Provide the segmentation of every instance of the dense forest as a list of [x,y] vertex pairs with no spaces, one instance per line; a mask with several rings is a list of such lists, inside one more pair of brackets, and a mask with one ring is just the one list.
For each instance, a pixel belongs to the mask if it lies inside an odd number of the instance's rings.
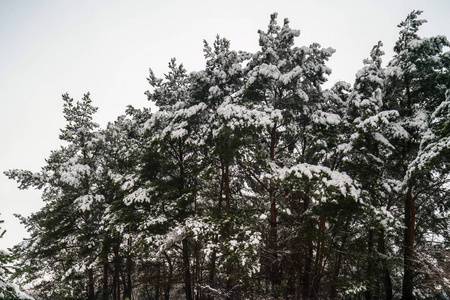
[[420,37],[417,32],[425,20],[420,19],[421,11],[413,11],[399,25],[400,30],[393,57],[385,65],[382,41],[375,44],[363,62],[353,84],[338,82],[326,90],[323,86],[332,70],[325,65],[335,50],[315,44],[297,47],[294,42],[301,32],[290,28],[287,19],[279,26],[276,13],[272,15],[267,29],[258,31],[260,50],[255,53],[232,50],[228,40],[218,36],[212,45],[204,41],[205,69],[189,72],[173,58],[163,79],[149,71],[147,98],[157,106],[157,111],[128,107],[126,113],[102,128],[92,120],[97,110],[88,93],[76,102],[67,94],[63,95],[63,113],[67,122],[60,135],[62,146],[53,151],[40,171],[10,170],[4,173],[18,183],[20,189],[34,188],[42,191],[45,207],[28,217],[19,217],[31,236],[8,252],[0,252],[0,293],[6,299],[27,298],[18,289],[18,284],[36,299],[199,299],[450,299],[450,61],[449,42],[445,36]]

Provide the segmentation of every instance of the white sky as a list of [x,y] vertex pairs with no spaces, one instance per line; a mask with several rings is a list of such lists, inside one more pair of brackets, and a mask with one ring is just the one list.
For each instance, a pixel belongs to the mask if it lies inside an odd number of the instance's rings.
[[77,101],[89,90],[95,106],[100,107],[95,119],[102,127],[124,112],[126,106],[130,104],[136,107],[150,106],[143,92],[150,88],[146,80],[150,66],[160,78],[167,70],[168,61],[173,57],[184,64],[188,71],[196,71],[204,68],[203,51],[203,38],[212,43],[217,34],[230,40],[232,49],[253,52],[258,50],[258,29],[266,30],[272,12],[278,12],[279,24],[287,17],[292,28],[302,30],[295,44],[301,46],[317,42],[324,47],[334,47],[337,51],[327,65],[332,68],[331,84],[338,80],[353,82],[355,73],[362,67],[362,60],[367,57],[373,45],[382,39],[386,54],[385,63],[391,58],[394,44],[398,36],[397,25],[414,9],[425,10],[421,17],[429,20],[418,33],[422,36],[444,35],[450,38],[450,0],[381,0],[289,0],[254,1],[240,0],[212,1],[154,0],[141,1],[59,0],[50,1],[0,0],[0,218],[6,221],[1,227],[8,230],[0,242],[0,249],[13,246],[28,234],[12,214],[17,213],[28,215],[41,207],[40,192],[32,190],[19,191],[15,182],[7,179],[1,172],[15,168],[39,171],[51,151],[59,147],[59,129],[64,127],[61,95],[67,92]]

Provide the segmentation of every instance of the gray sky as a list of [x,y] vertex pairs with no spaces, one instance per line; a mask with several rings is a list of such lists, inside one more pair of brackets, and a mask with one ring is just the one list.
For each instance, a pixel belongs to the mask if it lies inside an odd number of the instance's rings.
[[[444,35],[450,38],[450,0],[381,0],[299,0],[255,1],[239,0],[215,1],[152,0],[142,1],[103,1],[99,0],[53,1],[0,0],[0,171],[15,168],[39,171],[51,151],[59,147],[59,129],[64,127],[61,95],[67,91],[77,101],[89,90],[95,106],[100,107],[95,119],[102,127],[124,112],[126,106],[130,104],[136,107],[150,106],[143,92],[149,88],[146,78],[150,66],[160,78],[167,70],[168,61],[173,57],[184,64],[188,71],[196,71],[204,68],[203,51],[203,38],[212,43],[217,34],[230,40],[232,49],[253,52],[258,50],[258,29],[266,30],[271,12],[278,12],[280,24],[287,17],[292,28],[302,30],[295,44],[301,46],[317,42],[324,47],[332,47],[337,50],[328,65],[334,71],[329,80],[330,84],[342,79],[352,83],[356,72],[362,67],[362,60],[367,57],[373,45],[382,39],[386,54],[385,63],[391,58],[394,44],[398,36],[398,24],[414,9],[424,10],[422,17],[428,20],[419,33],[422,36]],[[42,207],[40,192],[32,190],[20,191],[15,183],[0,173],[0,219],[6,220],[2,227],[8,231],[0,242],[0,249],[11,247],[28,235],[13,214],[18,213],[26,216]]]

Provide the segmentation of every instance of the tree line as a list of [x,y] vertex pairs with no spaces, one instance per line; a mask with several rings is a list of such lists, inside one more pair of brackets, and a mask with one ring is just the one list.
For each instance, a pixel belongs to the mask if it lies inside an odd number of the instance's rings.
[[353,83],[338,82],[328,89],[322,88],[332,70],[325,65],[335,50],[316,44],[298,47],[293,41],[301,32],[290,28],[287,18],[279,26],[276,13],[271,16],[267,30],[258,30],[260,50],[255,53],[232,50],[228,40],[218,36],[212,45],[204,41],[205,69],[190,73],[173,58],[163,79],[149,71],[147,98],[158,107],[157,111],[128,107],[125,114],[101,129],[93,120],[96,110],[88,92],[79,102],[63,94],[63,112],[67,122],[60,135],[63,146],[51,152],[40,172],[9,170],[4,174],[18,182],[20,189],[34,188],[41,189],[45,207],[28,217],[19,217],[32,236],[13,248],[12,257],[16,263],[12,279],[26,286],[35,299],[405,299],[448,299],[450,292],[449,212],[450,122],[450,62],[449,41],[443,36],[425,38],[418,35],[421,11],[413,11],[399,25],[400,31],[392,59],[383,67],[383,44],[378,42],[364,61]]

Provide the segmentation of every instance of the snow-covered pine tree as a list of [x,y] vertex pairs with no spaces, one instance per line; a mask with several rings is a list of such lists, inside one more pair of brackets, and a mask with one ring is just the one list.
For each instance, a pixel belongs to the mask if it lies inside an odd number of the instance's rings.
[[[382,42],[378,42],[373,48],[370,54],[370,58],[364,60],[364,67],[357,72],[353,90],[349,99],[347,117],[351,125],[349,129],[350,135],[348,146],[346,150],[346,169],[361,185],[366,200],[370,206],[365,219],[360,219],[359,227],[364,228],[365,236],[359,241],[367,245],[362,247],[355,245],[354,249],[366,249],[367,257],[360,269],[358,284],[364,285],[366,297],[370,298],[383,296],[387,299],[391,299],[393,294],[391,276],[392,266],[388,267],[386,243],[386,235],[395,233],[395,228],[400,228],[402,224],[395,224],[394,217],[392,187],[390,183],[392,179],[387,176],[386,170],[389,166],[394,147],[391,142],[396,136],[398,132],[404,130],[396,121],[399,115],[398,111],[389,108],[385,99],[386,72],[382,65]],[[393,224],[397,225],[392,228]],[[363,254],[359,253],[354,256]]]
[[[150,70],[148,99],[155,102],[160,110],[154,113],[129,107],[126,113],[101,132],[92,120],[95,111],[88,94],[77,104],[64,94],[64,113],[68,123],[61,135],[64,146],[51,153],[40,173],[13,169],[5,174],[19,182],[20,188],[34,187],[43,190],[45,207],[23,220],[32,237],[16,247],[23,275],[41,298],[88,299],[156,298],[217,299],[275,298],[294,299],[344,298],[389,299],[400,294],[403,276],[403,297],[438,298],[449,292],[448,250],[445,246],[449,239],[449,161],[450,55],[442,50],[450,45],[444,37],[421,39],[417,34],[420,12],[412,12],[402,24],[395,56],[386,69],[381,66],[381,43],[377,44],[357,75],[354,87],[340,81],[327,91],[321,88],[331,70],[325,63],[334,51],[313,43],[310,47],[296,47],[294,41],[300,31],[290,29],[288,19],[279,27],[276,14],[272,14],[267,31],[259,31],[260,51],[254,54],[232,51],[228,40],[218,37],[212,46],[205,42],[206,69],[190,74],[172,59],[164,79],[158,79]],[[9,285],[1,278],[0,288]]]
[[[331,186],[339,190],[348,184],[350,191],[356,192],[350,197],[357,195],[356,189],[349,177],[331,169],[325,165],[326,155],[326,131],[340,123],[340,116],[332,109],[333,105],[325,105],[327,99],[321,88],[327,74],[331,72],[324,64],[334,51],[333,49],[322,49],[317,43],[307,47],[294,47],[294,38],[299,35],[299,31],[290,28],[287,19],[281,28],[277,23],[277,15],[273,13],[267,32],[259,30],[261,50],[254,54],[245,70],[244,87],[225,101],[218,110],[231,128],[241,128],[247,142],[240,149],[241,154],[237,162],[246,179],[246,184],[259,202],[255,202],[254,210],[259,213],[254,215],[253,219],[261,221],[261,233],[265,241],[265,246],[260,254],[263,260],[261,271],[271,284],[270,292],[274,296],[294,294],[306,296],[315,296],[323,270],[323,252],[325,245],[325,216],[319,221],[316,214],[305,226],[309,228],[307,236],[300,237],[298,233],[302,231],[289,226],[290,222],[304,221],[303,212],[312,210],[320,215],[324,194],[331,190]],[[291,281],[298,276],[304,280],[304,291],[295,288]],[[298,237],[294,244],[302,248],[292,250],[293,237]],[[320,179],[326,186],[319,186],[313,183]],[[331,181],[323,180],[323,177],[336,179]],[[317,129],[321,130],[325,133],[321,136]],[[297,185],[303,178],[303,185]],[[342,181],[337,180],[341,174]],[[283,288],[291,285],[290,289]],[[313,252],[317,253],[313,259]]]
[[105,209],[101,218],[101,225],[103,244],[101,262],[103,266],[103,286],[102,290],[104,298],[111,297],[116,300],[123,293],[126,297],[131,298],[133,294],[139,293],[143,288],[138,288],[135,283],[139,281],[145,284],[146,289],[148,282],[144,279],[147,274],[140,274],[137,270],[147,269],[147,254],[145,250],[147,244],[141,242],[146,238],[147,231],[142,226],[149,217],[150,204],[145,191],[146,186],[147,170],[143,167],[146,145],[146,139],[141,130],[143,125],[150,117],[150,111],[146,109],[136,109],[129,106],[125,114],[118,117],[116,121],[109,123],[106,129],[101,132],[104,137],[103,166],[103,174],[104,181],[102,188],[102,193],[105,197]]
[[[242,63],[251,56],[247,53],[230,50],[230,42],[226,39],[217,36],[212,48],[205,40],[204,50],[206,62],[206,68],[199,72],[192,73],[193,84],[192,89],[192,96],[206,105],[201,113],[199,132],[206,155],[201,178],[202,182],[199,194],[202,202],[208,203],[209,216],[218,228],[205,246],[210,256],[210,268],[209,281],[203,284],[205,292],[213,295],[219,293],[223,295],[228,299],[232,299],[243,293],[240,282],[247,281],[259,266],[259,257],[255,254],[258,234],[254,234],[254,223],[247,216],[246,203],[252,202],[247,198],[242,197],[241,193],[245,188],[244,181],[237,162],[242,154],[241,148],[246,142],[245,127],[237,127],[224,116],[223,105],[236,93],[242,88],[244,82],[243,77],[244,71]],[[238,239],[242,246],[236,247]]]
[[[169,71],[165,76],[165,80],[156,78],[151,70],[148,80],[153,89],[151,92],[147,91],[148,100],[153,101],[159,108],[145,126],[152,133],[151,145],[156,151],[152,159],[158,158],[160,164],[158,177],[151,184],[153,198],[158,201],[161,214],[160,218],[165,225],[166,230],[159,234],[155,235],[155,243],[159,248],[159,253],[163,253],[174,245],[181,245],[181,255],[171,259],[181,259],[181,267],[186,299],[191,300],[194,295],[191,263],[192,253],[192,244],[196,242],[192,237],[192,229],[198,225],[197,221],[201,221],[197,207],[198,176],[202,163],[202,150],[198,147],[202,144],[198,139],[198,118],[206,107],[205,103],[195,103],[190,94],[191,80],[182,64],[177,65],[176,60],[172,59],[169,64]],[[176,251],[170,251],[176,256]]]
[[64,105],[63,110],[67,123],[66,127],[61,130],[60,139],[67,143],[58,150],[53,151],[39,174],[21,170],[12,170],[5,172],[8,177],[17,181],[20,188],[34,187],[43,191],[42,196],[45,204],[43,208],[29,217],[20,217],[32,237],[23,242],[14,249],[19,254],[20,264],[27,270],[27,279],[35,288],[41,292],[43,297],[54,297],[75,298],[81,295],[85,295],[87,299],[94,299],[95,293],[95,287],[94,268],[98,253],[99,246],[96,233],[104,203],[104,196],[99,193],[99,176],[101,155],[100,146],[101,137],[97,131],[98,125],[92,121],[93,114],[98,110],[92,104],[89,94],[85,94],[81,101],[74,102],[67,94],[63,94]]
[[394,48],[395,54],[388,67],[390,76],[387,96],[392,106],[399,111],[400,115],[399,123],[406,131],[404,135],[399,136],[395,143],[395,160],[392,164],[392,174],[401,183],[398,189],[402,193],[398,204],[403,210],[404,228],[403,248],[404,262],[402,297],[406,299],[412,299],[414,295],[425,297],[430,296],[430,290],[421,286],[419,278],[424,274],[419,269],[417,253],[422,252],[425,245],[429,244],[429,237],[427,233],[427,227],[431,220],[438,218],[437,214],[439,204],[443,199],[440,191],[445,190],[448,175],[436,170],[445,170],[436,158],[446,151],[442,149],[436,157],[420,167],[416,163],[421,157],[434,156],[430,151],[424,156],[425,145],[431,136],[430,128],[433,114],[445,100],[446,92],[450,87],[449,58],[449,52],[444,52],[444,48],[450,45],[447,39],[442,36],[426,38],[421,38],[417,33],[420,27],[426,20],[418,19],[422,11],[412,11],[405,20],[399,24],[400,34]]

